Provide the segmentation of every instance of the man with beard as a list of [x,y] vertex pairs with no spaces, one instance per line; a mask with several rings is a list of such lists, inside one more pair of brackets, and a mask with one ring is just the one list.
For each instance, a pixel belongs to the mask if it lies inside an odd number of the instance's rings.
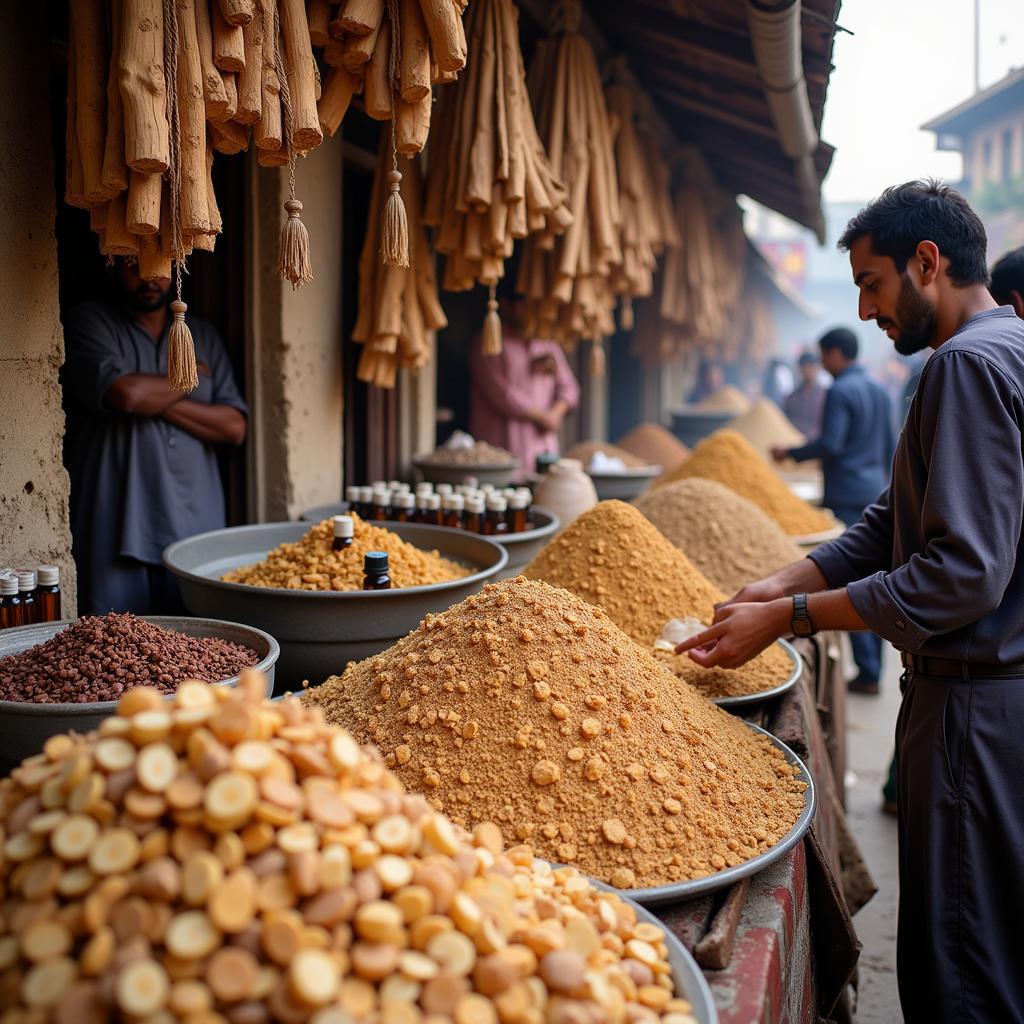
[[[816,459],[821,461],[824,483],[823,502],[847,527],[856,522],[888,482],[895,442],[890,399],[884,388],[873,380],[857,359],[859,346],[856,335],[848,328],[838,327],[828,331],[820,338],[821,364],[834,379],[834,385],[827,391],[820,434],[815,440],[795,448],[775,447],[771,452],[778,463],[790,459],[800,462]],[[859,675],[848,685],[851,691],[870,695],[879,694],[882,642],[879,636],[871,632],[853,632],[850,639]]]
[[178,539],[225,526],[224,496],[214,446],[243,443],[246,432],[246,407],[236,387],[226,351],[213,326],[195,318],[187,319],[195,344],[199,383],[188,395],[169,390],[166,379],[170,280],[142,281],[136,266],[119,260],[112,270],[115,297],[109,302],[88,302],[71,309],[64,318],[66,358],[61,374],[66,412],[65,460],[71,480],[71,522],[74,556],[78,570],[78,607],[82,614],[101,614],[111,610],[153,614],[182,611],[176,580],[160,565],[162,548]]
[[1024,572],[1022,525],[1024,518],[1024,324],[1009,306],[998,306],[988,292],[984,227],[960,194],[936,182],[912,182],[889,189],[851,220],[839,244],[849,253],[862,319],[875,321],[904,356],[930,347],[934,352],[925,366],[894,459],[892,484],[843,536],[766,579],[749,585],[716,611],[714,625],[680,646],[702,665],[740,666],[782,634],[808,635],[820,629],[873,629],[901,651],[903,700],[897,724],[900,901],[897,963],[902,1007],[907,1022],[990,1022],[1024,1020],[1024,977],[1017,952],[1024,905]]

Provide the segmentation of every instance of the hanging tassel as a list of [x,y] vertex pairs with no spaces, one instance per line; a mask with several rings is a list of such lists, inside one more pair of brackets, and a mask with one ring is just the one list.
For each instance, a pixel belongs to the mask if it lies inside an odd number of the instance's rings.
[[606,371],[606,360],[603,339],[599,338],[595,338],[592,343],[589,355],[589,368],[590,376],[595,379],[604,378]]
[[482,352],[484,356],[496,356],[502,353],[503,347],[501,322],[498,312],[498,303],[495,293],[495,287],[492,283],[489,289],[489,295],[483,329]]
[[631,296],[625,295],[622,299],[619,314],[619,325],[621,330],[626,331],[631,331],[634,327],[635,319]]
[[169,305],[173,317],[168,336],[168,359],[167,370],[168,384],[171,390],[186,393],[195,389],[198,385],[196,358],[194,344],[190,330],[185,321],[186,303],[177,298]]
[[384,265],[390,267],[409,267],[409,244],[407,214],[400,190],[402,175],[396,168],[388,175],[390,193],[386,201],[382,217],[382,241],[381,250]]
[[295,198],[291,198],[283,204],[288,216],[282,228],[279,257],[279,271],[283,279],[290,281],[294,289],[313,280],[308,232],[300,216],[304,204]]

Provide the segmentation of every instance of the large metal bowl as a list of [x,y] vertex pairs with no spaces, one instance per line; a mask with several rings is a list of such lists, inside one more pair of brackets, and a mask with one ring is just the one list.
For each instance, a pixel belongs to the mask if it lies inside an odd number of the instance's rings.
[[[95,728],[115,711],[117,701],[47,704],[0,700],[0,758],[6,761],[20,761],[40,751],[48,737],[73,730],[83,733]],[[278,643],[269,633],[237,622],[174,616],[140,616],[153,625],[195,637],[222,639],[253,649],[261,659],[254,668],[264,673],[267,680],[267,695],[273,691],[275,667],[280,651]],[[47,641],[72,624],[74,620],[63,620],[0,631],[0,657],[17,654]],[[228,686],[238,685],[237,675],[216,684]]]
[[305,679],[315,684],[342,671],[348,662],[365,659],[387,648],[416,627],[428,613],[442,611],[474,593],[505,567],[508,557],[506,550],[488,538],[464,531],[416,524],[388,523],[388,529],[419,549],[436,550],[443,556],[476,570],[469,576],[444,583],[382,591],[327,592],[257,587],[223,581],[220,576],[232,569],[263,560],[270,550],[282,543],[298,541],[310,529],[307,522],[289,522],[236,527],[204,533],[171,545],[162,553],[165,566],[178,577],[185,606],[197,614],[227,614],[273,633],[282,647],[276,680],[279,688],[299,689]]
[[802,675],[803,667],[803,662],[793,646],[785,640],[780,639],[775,643],[782,648],[791,662],[792,667],[790,675],[782,682],[766,690],[748,694],[712,698],[713,703],[729,710],[739,707],[745,709],[750,705],[759,703],[780,696],[796,685]]
[[726,888],[743,879],[757,874],[784,855],[801,841],[812,823],[816,808],[816,795],[812,777],[804,764],[791,749],[767,731],[749,722],[743,722],[751,729],[765,736],[785,755],[787,762],[799,769],[797,778],[806,784],[804,795],[804,808],[790,831],[775,845],[766,851],[738,865],[715,872],[702,878],[657,886],[616,891],[647,907],[659,906],[687,900]]
[[594,484],[599,500],[609,500],[614,499],[629,501],[643,493],[649,486],[652,480],[662,474],[662,467],[657,465],[629,468],[614,472],[597,472],[584,468]]
[[737,413],[730,412],[700,413],[688,412],[684,409],[671,412],[671,432],[688,447],[693,448],[703,439],[726,425],[736,417]]
[[489,483],[498,486],[503,486],[511,483],[520,466],[520,459],[510,463],[497,463],[470,465],[441,465],[425,461],[421,455],[412,459],[413,465],[424,480],[433,483],[449,483],[454,485],[462,483],[469,477],[474,477],[479,484]]

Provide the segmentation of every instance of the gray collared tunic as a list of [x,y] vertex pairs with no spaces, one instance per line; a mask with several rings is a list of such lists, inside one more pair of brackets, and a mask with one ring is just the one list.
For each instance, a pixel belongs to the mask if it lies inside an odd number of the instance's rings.
[[[121,557],[159,566],[162,549],[178,539],[225,526],[225,501],[214,447],[161,418],[138,416],[115,411],[104,403],[104,394],[117,379],[130,373],[166,374],[167,329],[156,342],[126,311],[107,303],[89,302],[72,308],[65,316],[66,361],[61,374],[67,418],[65,461],[71,477],[71,520],[75,557],[80,576],[80,605],[90,609],[90,586]],[[227,353],[213,326],[201,320],[188,318],[200,368],[198,388],[186,397],[193,401],[231,406],[246,414],[246,406],[235,384]]]
[[1024,539],[1022,533],[1024,478],[1021,435],[1024,428],[1024,324],[1009,306],[1004,306],[975,315],[932,355],[925,367],[895,454],[891,485],[844,535],[811,554],[831,587],[847,586],[851,602],[868,626],[903,651],[995,665],[1024,659]]

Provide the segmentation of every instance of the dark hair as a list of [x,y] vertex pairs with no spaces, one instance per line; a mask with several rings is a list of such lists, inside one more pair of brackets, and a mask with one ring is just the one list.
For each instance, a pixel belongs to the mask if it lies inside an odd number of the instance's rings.
[[846,360],[852,361],[857,359],[859,348],[857,337],[852,330],[842,327],[838,327],[828,330],[819,340],[819,346],[822,351],[834,350],[838,349]]
[[798,366],[815,365],[819,364],[819,359],[817,355],[810,351],[803,351],[798,358]]
[[850,220],[838,243],[840,249],[847,252],[860,237],[869,234],[874,252],[892,258],[901,275],[920,241],[931,240],[949,261],[948,274],[954,285],[960,287],[989,282],[986,262],[986,233],[981,221],[960,193],[933,179],[909,182],[888,188]]
[[989,289],[992,295],[999,304],[1006,305],[1012,302],[1011,291],[1016,290],[1024,297],[1024,246],[1006,253],[996,262],[992,269]]

